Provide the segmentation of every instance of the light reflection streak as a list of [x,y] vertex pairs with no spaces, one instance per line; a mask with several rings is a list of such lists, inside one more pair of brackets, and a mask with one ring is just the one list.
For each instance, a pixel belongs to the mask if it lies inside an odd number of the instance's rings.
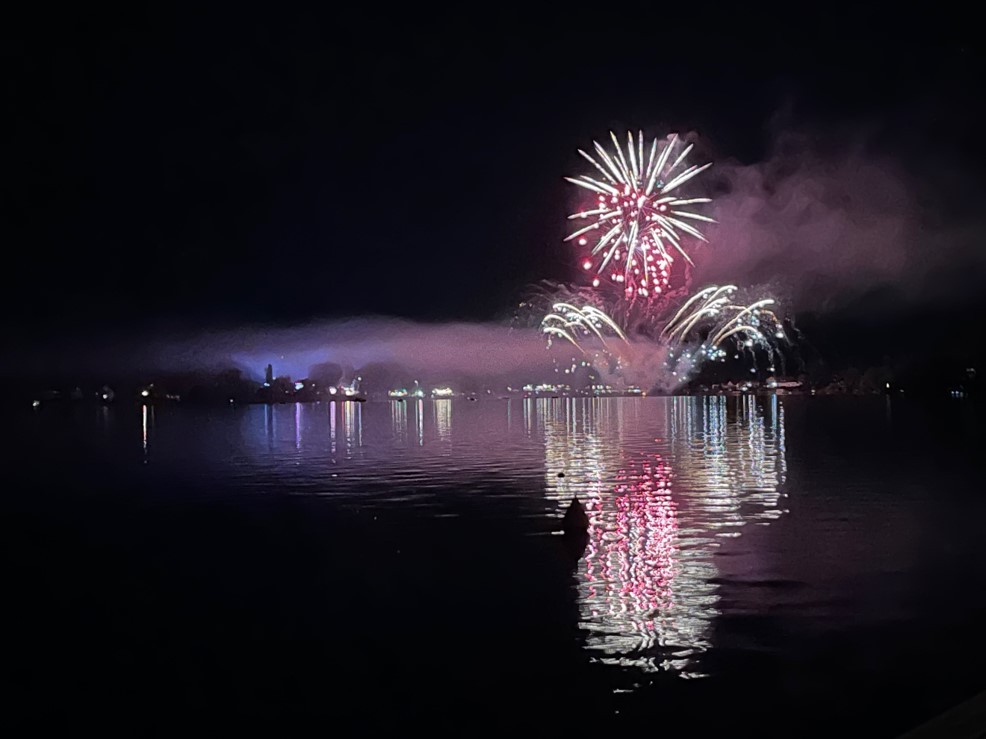
[[356,437],[357,445],[362,448],[363,445],[362,413],[362,404],[357,403],[355,409]]
[[420,399],[416,401],[416,423],[418,446],[424,446],[424,424],[423,420],[424,412],[424,401]]
[[407,402],[391,402],[391,418],[394,438],[401,443],[406,443],[407,437]]
[[653,457],[632,461],[617,473],[617,481],[610,494],[594,501],[590,511],[589,543],[579,574],[583,582],[583,627],[590,632],[589,647],[602,653],[601,661],[652,671],[662,669],[686,670],[690,656],[709,648],[708,626],[714,614],[709,607],[708,577],[715,575],[704,562],[692,561],[688,554],[687,532],[681,532],[677,506],[672,494],[672,474],[670,466],[656,453]]
[[146,464],[148,456],[148,406],[145,404],[142,405],[142,446],[144,461]]
[[301,410],[302,406],[301,403],[295,403],[295,412],[294,416],[295,430],[295,447],[297,451],[300,451],[301,445]]
[[433,401],[436,426],[439,439],[444,442],[450,441],[451,433],[451,405],[452,401],[449,399],[437,399]]
[[[544,423],[546,462],[545,474],[548,497],[566,505],[575,496],[584,502],[599,498],[604,483],[613,478],[619,463],[619,446],[610,444],[607,440],[619,437],[618,416],[614,416],[612,403],[604,398],[570,399],[570,405],[560,414],[542,399],[537,409],[545,413],[555,411]],[[528,416],[525,412],[525,423],[530,425]]]
[[679,482],[685,489],[705,491],[693,501],[695,506],[709,514],[711,528],[724,530],[743,526],[749,521],[773,520],[781,516],[779,488],[786,479],[786,465],[783,403],[775,396],[762,407],[755,396],[746,395],[733,398],[719,396],[704,398],[673,398],[668,422],[668,434],[675,458]]
[[336,401],[329,401],[329,417],[330,439],[330,453],[334,456],[337,452],[336,406]]
[[352,458],[354,452],[357,448],[362,447],[362,425],[361,404],[359,403],[347,402],[342,404],[343,423],[347,458]]
[[[601,663],[635,667],[646,672],[667,670],[688,678],[702,676],[697,658],[712,646],[712,623],[718,615],[719,570],[715,556],[726,540],[740,536],[740,528],[748,522],[768,523],[781,515],[779,488],[786,474],[783,403],[775,397],[762,409],[753,397],[737,398],[731,408],[727,397],[673,398],[664,401],[610,404],[604,399],[567,401],[562,405],[537,407],[544,420],[546,492],[562,511],[576,495],[589,513],[588,545],[576,571],[582,627],[587,633],[587,647]],[[622,447],[640,449],[640,435],[654,425],[647,420],[655,414],[663,414],[666,438],[654,440],[652,450],[626,455]]]

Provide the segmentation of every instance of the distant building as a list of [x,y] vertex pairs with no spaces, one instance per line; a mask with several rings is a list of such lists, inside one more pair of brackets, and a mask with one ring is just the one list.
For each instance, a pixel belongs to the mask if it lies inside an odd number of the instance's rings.
[[265,385],[269,387],[273,384],[274,377],[272,364],[267,364],[265,372]]

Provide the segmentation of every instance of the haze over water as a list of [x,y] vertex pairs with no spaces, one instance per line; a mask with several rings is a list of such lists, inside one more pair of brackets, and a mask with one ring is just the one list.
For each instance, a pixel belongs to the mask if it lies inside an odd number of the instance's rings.
[[[138,711],[169,704],[176,716],[285,721],[315,716],[360,726],[442,726],[455,720],[511,722],[529,714],[532,726],[743,727],[768,735],[825,733],[847,719],[872,719],[879,735],[893,736],[982,689],[975,668],[986,647],[978,622],[986,610],[986,555],[978,543],[983,512],[981,442],[976,408],[963,404],[924,406],[896,399],[746,397],[302,403],[206,410],[138,406],[47,408],[12,425],[4,514],[17,620],[25,639],[13,658],[26,697],[102,714],[111,694]],[[587,508],[590,524],[584,550],[573,551],[559,534],[562,514],[575,496]],[[119,661],[119,677],[90,685],[85,678],[91,660]]]

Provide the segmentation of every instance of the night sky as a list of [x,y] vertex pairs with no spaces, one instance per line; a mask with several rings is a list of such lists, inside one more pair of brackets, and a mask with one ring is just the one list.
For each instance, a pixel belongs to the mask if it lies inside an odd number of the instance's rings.
[[[964,242],[940,247],[926,266],[940,276],[937,290],[900,288],[892,270],[845,290],[800,286],[794,307],[829,353],[852,356],[875,341],[882,353],[899,344],[915,319],[940,327],[943,347],[982,313],[982,204],[984,62],[977,27],[939,9],[908,19],[877,10],[844,12],[826,5],[810,16],[746,6],[722,17],[711,7],[624,3],[583,14],[574,5],[551,16],[499,5],[437,14],[415,5],[394,12],[378,6],[300,16],[236,11],[182,17],[165,11],[9,19],[3,30],[5,126],[3,195],[8,251],[3,317],[7,337],[51,343],[110,330],[120,335],[309,321],[370,314],[430,321],[502,319],[532,281],[573,277],[573,261],[562,240],[572,194],[561,176],[583,171],[575,151],[611,128],[695,132],[724,171],[770,162],[785,131],[799,132],[824,170],[827,153],[842,145],[897,164],[922,218],[918,229],[959,221]],[[787,268],[763,281],[800,279]],[[854,321],[863,305],[865,332]]]

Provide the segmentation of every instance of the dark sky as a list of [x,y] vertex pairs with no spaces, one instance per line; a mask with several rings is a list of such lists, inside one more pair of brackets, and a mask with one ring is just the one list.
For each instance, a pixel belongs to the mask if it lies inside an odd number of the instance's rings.
[[[9,263],[3,313],[6,332],[54,339],[101,330],[164,332],[201,326],[286,323],[370,313],[428,320],[489,320],[503,315],[526,284],[543,278],[566,279],[572,270],[561,240],[571,194],[560,176],[582,170],[574,151],[613,126],[698,132],[709,154],[735,167],[756,166],[777,154],[777,137],[789,127],[821,142],[865,140],[867,155],[899,158],[909,180],[930,183],[913,197],[930,210],[951,202],[963,218],[982,202],[944,192],[983,175],[984,63],[976,24],[938,6],[914,16],[820,5],[809,15],[748,5],[721,17],[713,6],[622,3],[585,12],[572,5],[551,14],[497,5],[434,13],[414,4],[393,12],[378,4],[301,16],[235,11],[183,17],[162,9],[107,15],[9,18],[2,31],[4,78],[4,219]],[[825,297],[816,309],[844,321],[851,310]],[[981,280],[960,284],[975,304]],[[924,307],[902,298],[898,318]],[[812,313],[810,290],[797,307]],[[924,157],[909,170],[910,154]]]

